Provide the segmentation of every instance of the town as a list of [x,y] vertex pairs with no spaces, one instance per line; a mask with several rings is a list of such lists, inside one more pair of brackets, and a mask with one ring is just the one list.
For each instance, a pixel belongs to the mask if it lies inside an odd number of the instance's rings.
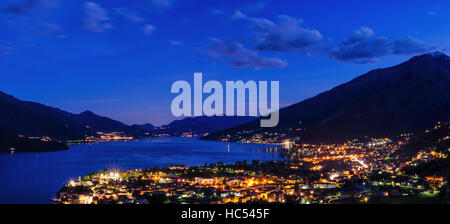
[[[298,144],[285,138],[280,147],[280,160],[263,162],[257,161],[245,161],[228,164],[220,163],[189,167],[178,165],[161,168],[152,168],[132,170],[105,170],[72,180],[59,191],[53,201],[65,204],[107,204],[111,203],[156,204],[182,204],[186,203],[213,204],[242,203],[293,203],[308,204],[357,203],[418,202],[447,203],[447,175],[438,172],[428,173],[417,172],[417,168],[429,163],[447,161],[449,152],[448,143],[450,135],[438,140],[445,142],[446,150],[438,150],[434,147],[425,148],[410,156],[403,156],[398,151],[401,147],[411,141],[411,134],[404,134],[395,138],[369,138],[349,141],[343,144],[323,145]],[[449,126],[448,122],[444,124],[439,123],[431,129],[439,129],[443,125]]]

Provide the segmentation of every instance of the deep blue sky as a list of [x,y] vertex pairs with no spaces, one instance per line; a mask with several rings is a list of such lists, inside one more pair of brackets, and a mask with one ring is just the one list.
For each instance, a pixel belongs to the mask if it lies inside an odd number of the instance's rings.
[[169,90],[173,82],[181,79],[189,81],[193,80],[193,72],[203,72],[204,80],[280,80],[280,99],[282,106],[298,102],[351,79],[372,69],[394,65],[416,54],[437,49],[448,52],[450,32],[450,1],[274,1],[241,1],[121,0],[1,0],[0,5],[0,90],[24,100],[31,100],[76,113],[89,109],[96,113],[114,118],[129,124],[150,122],[157,125],[165,124],[175,119],[170,112],[170,103],[174,96]]

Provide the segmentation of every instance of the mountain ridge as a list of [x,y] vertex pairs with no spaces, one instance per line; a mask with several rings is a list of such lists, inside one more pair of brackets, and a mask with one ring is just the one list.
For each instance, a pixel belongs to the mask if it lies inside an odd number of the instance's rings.
[[0,126],[4,129],[21,135],[30,136],[48,136],[60,140],[78,140],[82,139],[86,136],[95,136],[97,131],[113,132],[111,131],[124,132],[129,135],[138,136],[143,135],[145,131],[139,127],[135,125],[130,126],[106,117],[100,116],[90,111],[85,111],[79,114],[74,114],[57,108],[34,102],[20,100],[13,96],[0,91]]
[[160,134],[166,134],[176,136],[182,135],[184,133],[191,133],[195,135],[201,135],[229,128],[238,125],[249,122],[256,119],[258,117],[242,116],[235,116],[231,117],[223,116],[201,116],[199,117],[188,117],[178,120],[173,121],[169,124],[160,126],[153,129],[155,133]]
[[62,110],[30,101],[23,101],[16,98],[11,95],[4,93],[0,91],[0,117],[0,126],[5,129],[8,129],[17,133],[29,136],[51,136],[62,140],[73,139],[80,139],[89,132],[81,125],[69,119],[66,114],[62,112]]
[[88,127],[91,130],[95,132],[124,132],[131,135],[136,136],[140,136],[144,135],[145,130],[136,125],[127,125],[119,121],[106,117],[98,115],[89,110],[85,110],[79,114],[75,114],[69,113],[68,116],[73,120]]
[[446,54],[434,52],[430,54],[418,55],[400,64],[386,68],[372,70],[349,81],[305,100],[287,107],[280,109],[280,122],[276,128],[259,128],[259,120],[233,128],[214,133],[204,138],[215,140],[229,137],[234,138],[242,132],[253,132],[247,136],[269,132],[276,133],[280,132],[285,134],[286,138],[300,136],[303,142],[318,143],[336,143],[367,135],[372,136],[389,136],[411,131],[420,131],[435,121],[450,114],[450,63],[450,59]]

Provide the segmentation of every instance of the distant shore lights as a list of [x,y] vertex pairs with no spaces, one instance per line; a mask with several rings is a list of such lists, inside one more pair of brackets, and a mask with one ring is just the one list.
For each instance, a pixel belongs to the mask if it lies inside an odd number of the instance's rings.
[[[186,81],[180,80],[173,83],[171,89],[171,93],[175,93],[179,94],[173,100],[171,106],[172,114],[177,117],[184,116],[204,116],[246,116],[246,108],[248,105],[248,116],[271,116],[260,118],[260,127],[274,127],[278,125],[279,119],[279,81],[270,81],[270,93],[268,91],[267,81],[259,81],[258,84],[252,80],[246,82],[240,81],[226,81],[226,93],[225,97],[226,107],[224,112],[223,86],[220,82],[213,80],[206,82],[203,86],[202,77],[202,73],[194,73],[194,77],[193,104],[192,104],[191,85]],[[203,102],[203,94],[211,94],[206,98]],[[270,95],[270,108],[268,107],[269,103],[268,98],[269,93]],[[245,101],[248,90],[248,102]],[[194,107],[192,112],[192,105]]]

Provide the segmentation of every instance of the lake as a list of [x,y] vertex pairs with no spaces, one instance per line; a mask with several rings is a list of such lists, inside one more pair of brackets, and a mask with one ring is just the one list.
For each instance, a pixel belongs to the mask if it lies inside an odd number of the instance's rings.
[[105,169],[131,169],[151,167],[161,167],[171,165],[185,165],[190,166],[221,162],[230,163],[246,160],[250,162],[254,160],[280,160],[279,153],[268,150],[274,145],[233,143],[199,140],[195,138],[185,138],[165,137],[126,142],[106,142],[90,144],[72,145],[69,150],[53,152],[33,153],[18,153],[12,154],[0,153],[0,203],[51,203],[50,198],[54,196],[59,189],[70,180],[86,174],[95,172]]

